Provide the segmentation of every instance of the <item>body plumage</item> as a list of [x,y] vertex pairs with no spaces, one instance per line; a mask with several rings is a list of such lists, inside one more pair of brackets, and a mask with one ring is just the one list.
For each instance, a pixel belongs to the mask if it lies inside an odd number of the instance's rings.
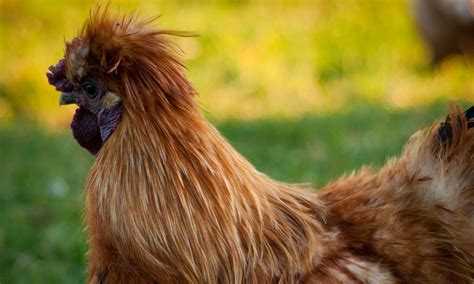
[[[365,169],[336,181],[316,192],[310,185],[280,183],[259,172],[227,142],[202,115],[195,101],[195,92],[185,75],[168,36],[181,34],[152,28],[149,20],[141,21],[135,16],[114,17],[106,10],[95,9],[76,40],[68,43],[64,61],[51,69],[47,79],[63,93],[62,102],[78,104],[81,111],[76,112],[72,129],[77,142],[97,156],[84,186],[87,196],[86,222],[89,239],[89,283],[296,283],[408,283],[472,282],[474,275],[474,166],[474,133],[472,129],[472,110],[463,114],[455,105],[451,107],[449,120],[437,123],[429,130],[416,133],[410,140],[400,158],[393,159],[378,173]],[[80,127],[83,122],[91,127]]]

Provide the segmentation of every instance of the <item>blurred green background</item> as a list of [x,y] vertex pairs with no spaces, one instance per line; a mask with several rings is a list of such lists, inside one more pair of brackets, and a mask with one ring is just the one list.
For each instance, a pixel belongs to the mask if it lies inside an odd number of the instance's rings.
[[[198,32],[200,37],[175,39],[184,51],[183,59],[189,70],[189,77],[200,94],[198,99],[207,115],[238,150],[251,160],[257,168],[275,178],[295,182],[310,181],[319,187],[331,180],[364,164],[380,167],[388,157],[398,155],[406,139],[419,128],[427,126],[446,113],[446,101],[455,99],[465,106],[474,99],[473,65],[460,57],[449,59],[436,68],[430,66],[429,57],[414,27],[407,2],[400,0],[316,0],[297,3],[291,1],[275,4],[268,2],[220,1],[204,4],[196,2],[111,1],[112,8],[127,11],[137,10],[145,16],[162,14],[156,26]],[[82,186],[93,158],[75,143],[68,128],[74,107],[58,107],[58,92],[47,84],[44,73],[63,56],[64,41],[73,38],[96,1],[0,0],[0,283],[82,283],[85,278],[85,253],[87,249],[81,218],[84,201]]]

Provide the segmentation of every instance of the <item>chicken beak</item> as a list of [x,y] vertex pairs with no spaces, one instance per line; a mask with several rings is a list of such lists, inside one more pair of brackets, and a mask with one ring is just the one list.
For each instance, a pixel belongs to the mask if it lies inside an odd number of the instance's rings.
[[59,100],[59,104],[61,105],[65,105],[72,104],[77,102],[76,96],[71,92],[62,92]]

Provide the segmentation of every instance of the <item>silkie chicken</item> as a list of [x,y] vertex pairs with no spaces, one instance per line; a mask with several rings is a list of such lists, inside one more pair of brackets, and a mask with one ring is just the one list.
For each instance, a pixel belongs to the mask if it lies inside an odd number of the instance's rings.
[[276,181],[259,172],[227,142],[203,116],[195,100],[195,91],[185,76],[183,66],[169,37],[184,33],[153,28],[150,20],[141,20],[136,16],[114,16],[105,8],[95,8],[76,38],[66,44],[65,57],[47,73],[49,83],[61,91],[60,104],[78,104],[71,126],[73,135],[80,145],[96,156],[85,185],[87,234],[89,239],[88,265],[89,283],[447,283],[474,283],[474,107],[463,113],[455,104],[451,104],[448,117],[425,131],[418,132],[410,138],[400,158],[391,160],[378,173],[366,169],[338,180],[317,191],[310,186]]

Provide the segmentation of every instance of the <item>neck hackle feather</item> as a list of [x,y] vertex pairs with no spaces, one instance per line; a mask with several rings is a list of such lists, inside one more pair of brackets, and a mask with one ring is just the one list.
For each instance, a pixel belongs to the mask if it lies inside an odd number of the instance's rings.
[[[198,283],[263,283],[275,278],[289,283],[295,281],[312,268],[324,248],[324,238],[321,223],[324,213],[323,207],[308,186],[284,184],[274,181],[259,172],[232,148],[228,143],[202,116],[194,99],[195,91],[186,78],[174,45],[166,38],[171,35],[188,35],[179,32],[152,29],[149,25],[150,21],[140,21],[135,17],[112,17],[107,10],[96,9],[84,26],[80,35],[80,43],[66,50],[70,70],[79,48],[87,50],[86,67],[87,76],[100,76],[116,89],[124,104],[124,114],[121,122],[100,152],[91,170],[86,184],[87,198],[87,229],[90,236],[89,273],[95,275],[105,268],[117,281],[125,279],[125,274],[139,274],[141,279]],[[108,267],[95,267],[93,263],[109,263]]]

